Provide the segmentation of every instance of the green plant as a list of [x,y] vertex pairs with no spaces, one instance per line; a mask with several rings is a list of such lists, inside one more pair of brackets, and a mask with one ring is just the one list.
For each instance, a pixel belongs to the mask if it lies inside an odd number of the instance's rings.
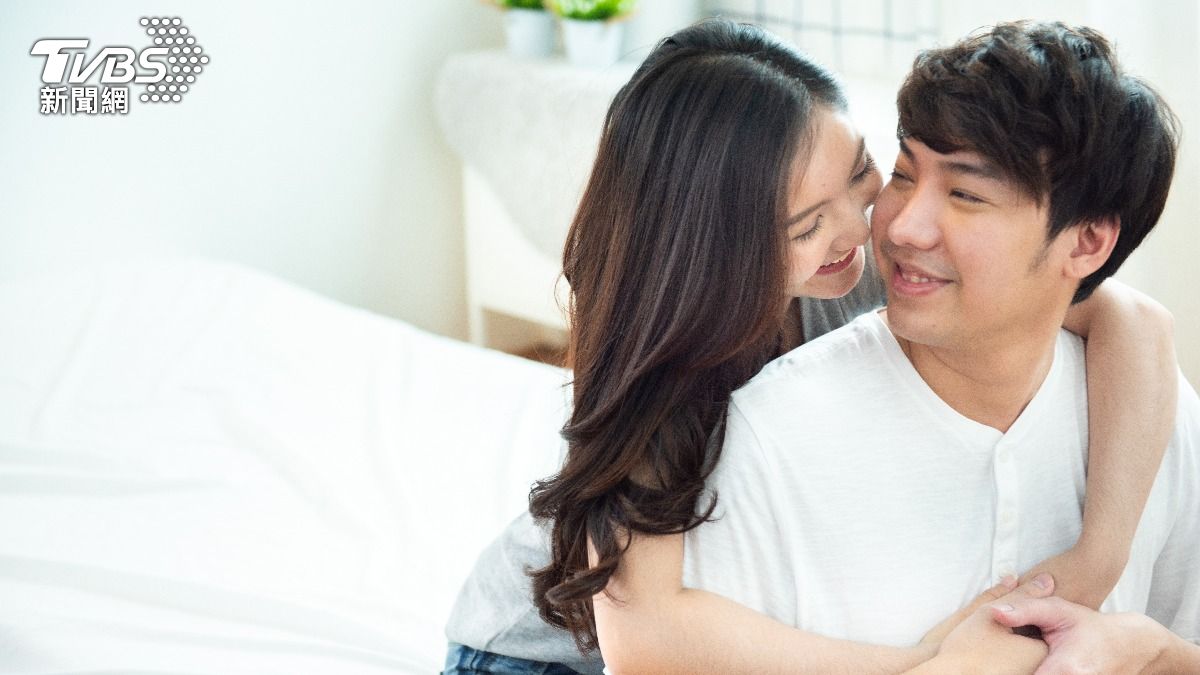
[[595,21],[601,21],[621,17],[633,10],[636,0],[546,0],[547,5],[558,15],[567,19]]
[[543,0],[496,0],[498,5],[506,9],[512,8],[523,9],[529,9],[540,10],[545,9]]

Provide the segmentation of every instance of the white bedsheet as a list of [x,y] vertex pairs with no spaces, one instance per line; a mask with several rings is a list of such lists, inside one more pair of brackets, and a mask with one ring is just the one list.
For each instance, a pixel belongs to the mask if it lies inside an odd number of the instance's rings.
[[552,472],[560,458],[559,430],[567,407],[564,372],[421,332],[405,324],[342,305],[234,264],[188,261],[110,265],[67,276],[0,283],[0,673],[437,673],[445,650],[442,628],[455,594],[479,550],[524,506],[530,480]]

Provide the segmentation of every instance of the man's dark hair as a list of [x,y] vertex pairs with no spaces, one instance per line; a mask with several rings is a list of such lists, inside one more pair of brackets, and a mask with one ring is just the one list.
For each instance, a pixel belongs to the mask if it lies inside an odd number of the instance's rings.
[[1041,203],[1049,197],[1048,241],[1075,224],[1111,217],[1119,218],[1120,233],[1112,254],[1102,267],[1082,281],[1072,302],[1083,301],[1106,278],[1112,275],[1155,225],[1163,210],[1172,178],[1178,143],[1178,122],[1166,103],[1147,83],[1123,73],[1106,38],[1092,29],[1055,23],[1005,23],[966,38],[949,47],[921,52],[898,95],[899,138],[914,138],[939,153],[972,150],[997,163],[1007,176]]

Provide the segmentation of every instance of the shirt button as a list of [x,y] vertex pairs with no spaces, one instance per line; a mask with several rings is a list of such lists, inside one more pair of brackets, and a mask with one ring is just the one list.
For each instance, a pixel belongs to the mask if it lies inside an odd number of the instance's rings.
[[1012,511],[1006,510],[1001,513],[1000,524],[1005,527],[1008,527],[1012,525],[1015,517]]
[[998,461],[1002,462],[1006,462],[1010,459],[1011,453],[1006,447],[1002,447],[998,450],[997,457]]

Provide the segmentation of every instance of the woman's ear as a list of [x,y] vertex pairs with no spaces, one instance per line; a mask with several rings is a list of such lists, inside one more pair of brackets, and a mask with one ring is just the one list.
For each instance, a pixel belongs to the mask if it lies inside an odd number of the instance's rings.
[[1074,239],[1074,245],[1066,261],[1066,272],[1071,278],[1083,279],[1103,266],[1110,256],[1120,234],[1120,221],[1118,216],[1114,215],[1099,219],[1082,222],[1072,227],[1066,235]]

